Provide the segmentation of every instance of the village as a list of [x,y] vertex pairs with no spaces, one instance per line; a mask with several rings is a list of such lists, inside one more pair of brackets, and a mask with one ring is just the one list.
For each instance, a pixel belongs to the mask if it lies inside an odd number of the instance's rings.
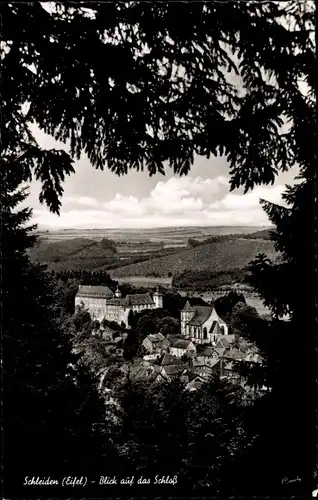
[[[214,305],[191,305],[192,298],[188,299],[180,313],[180,330],[172,334],[161,332],[146,334],[136,355],[129,362],[124,356],[124,346],[129,334],[129,315],[143,311],[161,310],[163,306],[163,296],[158,287],[154,293],[134,294],[122,296],[118,287],[114,294],[107,286],[85,286],[81,285],[75,299],[75,307],[87,310],[96,323],[91,335],[100,346],[107,362],[101,363],[99,370],[100,388],[112,366],[116,365],[121,376],[128,376],[135,380],[146,381],[157,384],[179,380],[187,391],[196,391],[213,377],[239,384],[242,390],[242,400],[250,401],[268,389],[264,386],[259,388],[253,386],[242,373],[242,364],[249,368],[261,366],[264,361],[255,345],[236,334],[232,334],[228,324],[216,312]],[[118,329],[111,326],[116,324],[121,327]],[[78,351],[82,348],[77,346]]]

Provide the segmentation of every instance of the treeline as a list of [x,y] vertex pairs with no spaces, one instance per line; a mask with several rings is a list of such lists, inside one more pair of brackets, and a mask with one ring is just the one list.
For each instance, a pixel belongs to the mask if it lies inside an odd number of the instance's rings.
[[65,283],[69,280],[77,280],[80,284],[93,286],[106,285],[113,291],[115,291],[117,286],[118,282],[113,280],[107,272],[101,270],[97,271],[91,271],[84,269],[78,270],[68,270],[56,271],[52,270],[51,273],[53,277],[64,282]]
[[239,283],[245,283],[246,277],[246,270],[243,268],[228,269],[230,270],[212,271],[207,270],[201,271],[194,271],[188,270],[173,277],[172,285],[177,288],[190,288],[194,289],[198,288],[201,291],[213,288],[216,288],[223,285],[230,285],[234,282]]
[[235,233],[227,235],[223,235],[213,236],[203,240],[197,240],[193,238],[188,238],[188,247],[193,248],[203,245],[216,242],[229,241],[234,238],[247,239],[256,239],[271,240],[271,233],[276,231],[274,230],[265,229],[259,231],[247,234],[238,233],[238,234]]
[[[51,242],[47,240],[39,239],[38,243],[29,252],[30,258],[34,261],[47,264],[49,268],[59,272],[69,269],[78,270],[85,269],[91,271],[102,269],[107,270],[113,269],[146,261],[150,259],[172,254],[176,252],[175,248],[163,249],[163,243],[158,244],[133,242],[121,242],[117,243],[110,239],[104,238],[100,241],[92,240],[84,238],[75,238],[57,242]],[[125,252],[121,248],[117,251],[117,245],[120,247],[127,247]],[[144,247],[149,247],[149,251],[144,251]],[[142,253],[136,253],[139,247]],[[130,248],[134,250],[130,252]]]

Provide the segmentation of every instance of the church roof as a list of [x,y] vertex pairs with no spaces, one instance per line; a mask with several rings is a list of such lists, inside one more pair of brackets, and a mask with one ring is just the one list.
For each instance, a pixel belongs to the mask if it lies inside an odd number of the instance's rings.
[[80,285],[77,294],[77,296],[81,297],[82,296],[91,297],[108,298],[113,297],[113,293],[111,289],[107,286],[96,286],[84,285]]
[[187,312],[187,311],[192,312],[193,310],[190,305],[189,301],[187,299],[187,301],[182,311]]
[[209,306],[196,306],[191,310],[193,311],[194,309],[195,313],[194,316],[187,324],[191,326],[200,326],[205,323],[211,314],[213,310],[213,307]]
[[219,335],[223,334],[223,331],[220,326],[218,322],[217,321],[213,321],[210,331],[210,333],[214,334],[218,334]]

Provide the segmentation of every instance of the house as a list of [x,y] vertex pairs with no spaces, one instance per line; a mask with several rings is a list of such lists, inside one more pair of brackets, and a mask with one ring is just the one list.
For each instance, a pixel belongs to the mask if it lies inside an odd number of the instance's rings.
[[152,353],[154,354],[147,354],[143,356],[143,360],[148,361],[156,361],[160,359],[160,354],[156,353]]
[[196,354],[196,348],[194,344],[189,340],[183,339],[178,339],[170,348],[170,354],[173,354],[172,355],[180,358],[185,355],[191,356]]
[[150,293],[140,294],[130,294],[123,298],[120,291],[117,287],[114,298],[107,300],[106,307],[105,318],[110,321],[114,321],[119,324],[123,323],[128,327],[128,318],[130,311],[135,312],[140,312],[146,309],[151,309],[162,308],[163,301],[163,297],[158,288],[156,292],[151,297]]
[[166,377],[164,372],[160,366],[152,365],[147,368],[146,375],[147,380],[151,382],[156,384],[161,383],[167,381],[167,377]]
[[161,366],[172,365],[178,364],[182,364],[184,363],[182,359],[181,361],[181,358],[178,358],[169,353],[165,353],[160,363]]
[[228,335],[228,326],[225,321],[220,318],[215,309],[214,306],[191,306],[188,300],[181,312],[181,332],[184,337],[198,344],[216,344],[220,335]]
[[240,381],[242,378],[240,374],[236,371],[236,363],[232,361],[225,362],[222,368],[222,376],[223,376],[232,381]]
[[151,354],[160,352],[162,344],[165,339],[165,337],[160,333],[156,334],[150,334],[143,340],[142,345],[147,352],[147,353]]
[[246,362],[258,364],[263,364],[264,362],[264,358],[261,356],[259,354],[250,352],[251,353],[247,354],[244,358],[245,363]]
[[224,358],[229,359],[235,361],[241,361],[245,358],[246,358],[245,354],[240,350],[234,347],[229,348],[231,349],[226,350],[223,356]]
[[105,317],[106,311],[106,304],[107,300],[112,299],[114,295],[112,291],[109,287],[104,285],[100,286],[80,285],[77,293],[75,299],[75,307],[82,306],[90,312],[92,318],[100,321]]
[[[214,358],[218,359],[220,356],[220,349],[216,349],[215,347],[210,346],[206,346],[199,352],[197,349],[197,353],[199,356],[203,356],[207,358]],[[201,347],[203,347],[202,344]]]
[[99,331],[100,331],[101,338],[106,341],[111,342],[113,341],[115,331],[113,330],[106,326],[107,327],[101,327]]
[[197,390],[198,390],[201,388],[205,381],[202,377],[194,373],[189,372],[189,381],[186,386],[185,389],[191,392]]
[[188,371],[187,370],[188,366],[185,364],[177,364],[175,365],[166,365],[162,367],[162,375],[167,378],[166,379],[170,380],[174,379],[179,378],[184,374]]
[[233,335],[221,335],[217,340],[215,347],[217,349],[229,349],[231,344],[234,343],[235,339],[235,336]]
[[222,370],[221,369],[221,363],[220,359],[200,357],[195,357],[191,362],[191,367],[193,372],[198,375],[204,379],[206,379],[214,375],[221,375]]

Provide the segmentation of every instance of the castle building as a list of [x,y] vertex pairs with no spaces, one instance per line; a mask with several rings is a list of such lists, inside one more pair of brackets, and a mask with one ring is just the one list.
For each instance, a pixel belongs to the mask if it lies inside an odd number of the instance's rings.
[[82,304],[88,309],[93,319],[114,321],[119,324],[124,323],[128,327],[128,318],[130,311],[137,312],[147,309],[163,308],[163,297],[158,288],[151,298],[150,293],[140,294],[130,294],[123,298],[119,288],[116,289],[115,294],[106,286],[80,286],[75,299],[75,306]]
[[105,317],[106,311],[106,304],[107,300],[113,298],[114,295],[111,289],[107,286],[96,286],[80,285],[77,293],[75,299],[75,306],[83,306],[88,309],[92,317],[100,321]]
[[195,306],[191,307],[189,301],[187,301],[184,308],[181,311],[181,334],[186,338],[198,344],[216,344],[221,335],[228,335],[228,325],[219,316],[215,310],[214,306]]

